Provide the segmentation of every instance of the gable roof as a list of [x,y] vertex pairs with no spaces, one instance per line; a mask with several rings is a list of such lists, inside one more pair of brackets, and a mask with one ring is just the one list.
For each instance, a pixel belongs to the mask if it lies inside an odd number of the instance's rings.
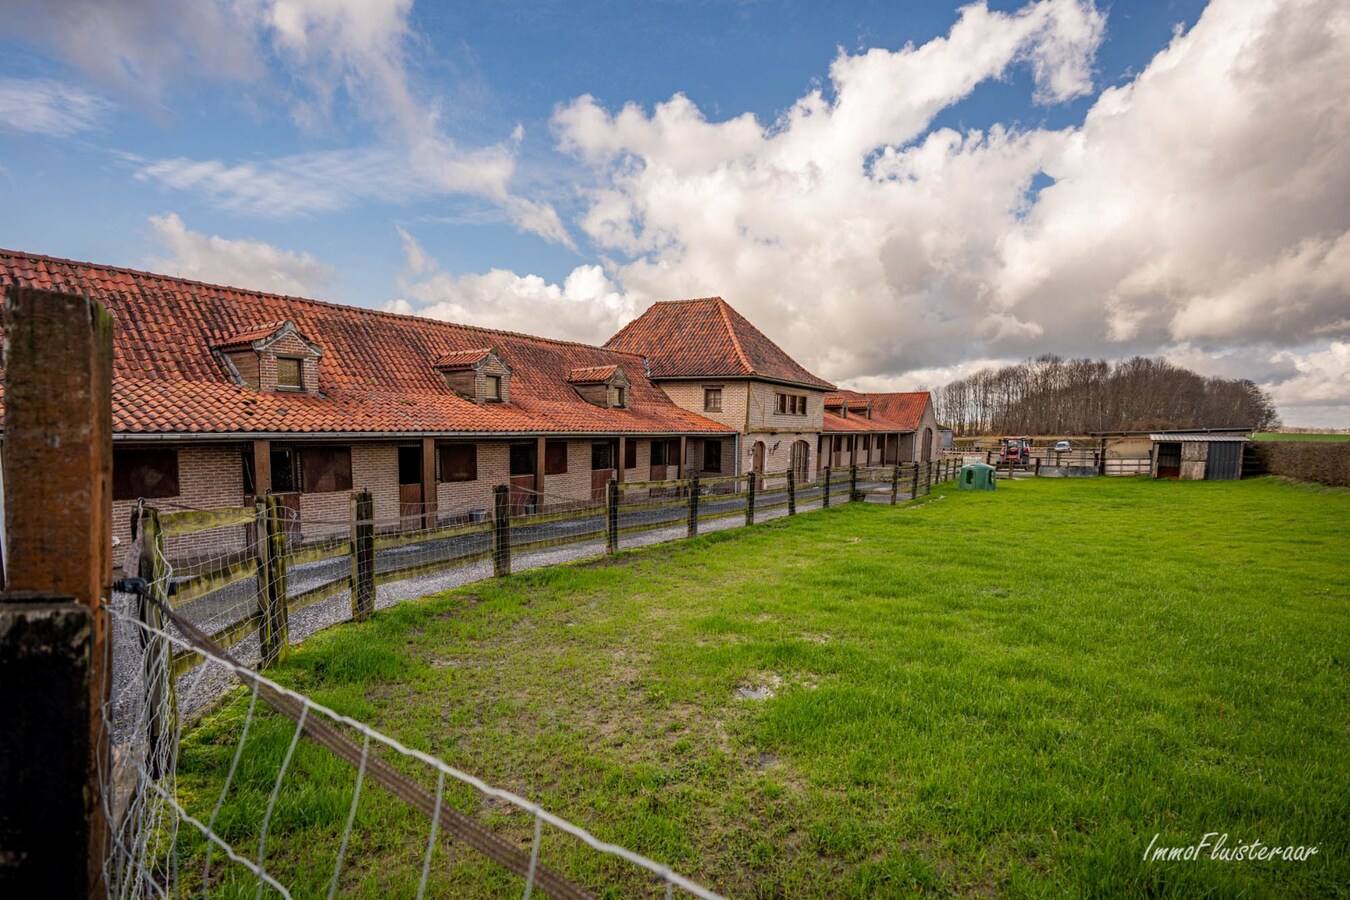
[[[0,250],[0,291],[16,285],[85,295],[103,304],[114,317],[113,431],[120,434],[455,434],[542,433],[619,434],[731,433],[728,427],[678,407],[644,373],[640,357],[606,348],[198,282],[121,268]],[[237,384],[212,348],[253,335],[271,322],[288,322],[323,351],[318,360],[318,394],[262,392]],[[445,357],[456,361],[480,353],[484,347],[493,347],[513,371],[509,403],[474,404],[449,389],[434,365]],[[631,375],[628,407],[598,408],[579,397],[565,378],[574,368],[620,365]]]
[[833,390],[833,385],[810,373],[720,297],[657,302],[606,342],[608,348],[637,353],[647,358],[652,378],[755,378],[823,390]]
[[825,431],[858,431],[853,427],[843,427],[840,423],[853,423],[857,421],[853,416],[843,417],[831,410],[841,410],[846,404],[849,410],[865,409],[867,402],[871,404],[871,418],[860,420],[873,427],[861,430],[914,432],[918,430],[932,397],[927,391],[911,392],[867,393],[845,390],[837,390],[825,396]]
[[473,368],[486,359],[492,352],[490,348],[473,348],[469,349],[452,351],[444,354],[435,361],[432,367],[442,370],[461,370]]
[[568,374],[567,379],[569,383],[578,384],[595,384],[606,383],[622,370],[618,365],[608,365],[573,368]]
[[213,347],[223,350],[252,347],[254,343],[271,337],[290,323],[285,320],[281,320],[246,329],[233,335],[227,337],[216,343]]

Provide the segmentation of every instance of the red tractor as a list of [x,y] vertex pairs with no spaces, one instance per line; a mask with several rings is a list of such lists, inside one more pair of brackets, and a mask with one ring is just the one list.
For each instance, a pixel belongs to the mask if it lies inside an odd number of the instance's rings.
[[1026,437],[1001,438],[1001,449],[999,459],[999,464],[1011,466],[1018,465],[1025,466],[1030,464],[1031,458],[1031,440]]

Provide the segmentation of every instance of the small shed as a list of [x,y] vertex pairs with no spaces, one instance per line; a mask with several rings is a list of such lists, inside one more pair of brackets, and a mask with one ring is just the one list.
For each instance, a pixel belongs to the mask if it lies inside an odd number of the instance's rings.
[[1177,433],[1163,432],[1148,435],[1152,444],[1152,478],[1176,478],[1182,480],[1238,480],[1241,476],[1245,445],[1250,439],[1248,435],[1228,433]]

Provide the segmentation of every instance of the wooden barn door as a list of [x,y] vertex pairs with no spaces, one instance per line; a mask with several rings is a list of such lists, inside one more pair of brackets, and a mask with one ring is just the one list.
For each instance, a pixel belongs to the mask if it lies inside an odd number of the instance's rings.
[[592,501],[601,502],[605,500],[607,483],[615,478],[617,473],[615,467],[615,446],[613,441],[601,441],[592,443],[592,463],[591,496]]
[[536,469],[537,441],[511,443],[509,450],[509,473],[510,495],[509,499],[511,515],[519,515],[536,510],[539,501],[535,492],[536,484]]
[[419,527],[424,501],[422,486],[422,449],[420,445],[399,446],[397,460],[399,484],[400,517],[401,525],[405,529]]

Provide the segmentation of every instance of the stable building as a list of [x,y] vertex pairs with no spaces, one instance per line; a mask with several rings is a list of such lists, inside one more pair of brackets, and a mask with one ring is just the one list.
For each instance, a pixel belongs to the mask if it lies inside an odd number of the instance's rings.
[[1170,432],[1155,432],[1148,435],[1151,446],[1151,477],[1156,478],[1170,478],[1182,480],[1237,480],[1241,478],[1245,448],[1250,439],[1248,434],[1201,432],[1184,433]]
[[370,489],[378,522],[395,527],[431,527],[491,510],[494,487],[510,484],[512,509],[521,512],[592,502],[610,480],[677,480],[689,471],[730,469],[705,447],[733,444],[736,428],[676,404],[647,374],[643,357],[637,353],[205,283],[121,268],[0,250],[0,291],[16,285],[85,295],[104,305],[114,318],[114,527],[126,539],[130,512],[139,499],[200,508],[248,505],[260,493],[278,495],[297,522],[344,523],[349,515],[351,489]]
[[927,392],[896,392],[868,393],[838,390],[825,396],[825,412],[818,456],[821,467],[893,465],[908,462],[930,462],[940,457],[941,437],[934,413],[931,395]]
[[801,484],[812,480],[818,468],[818,450],[825,412],[825,397],[835,386],[807,371],[721,297],[657,302],[613,336],[605,345],[608,349],[641,355],[646,360],[649,376],[678,406],[712,420],[737,433],[733,440],[702,439],[698,444],[704,457],[690,460],[701,463],[702,471],[728,474],[793,472]]

